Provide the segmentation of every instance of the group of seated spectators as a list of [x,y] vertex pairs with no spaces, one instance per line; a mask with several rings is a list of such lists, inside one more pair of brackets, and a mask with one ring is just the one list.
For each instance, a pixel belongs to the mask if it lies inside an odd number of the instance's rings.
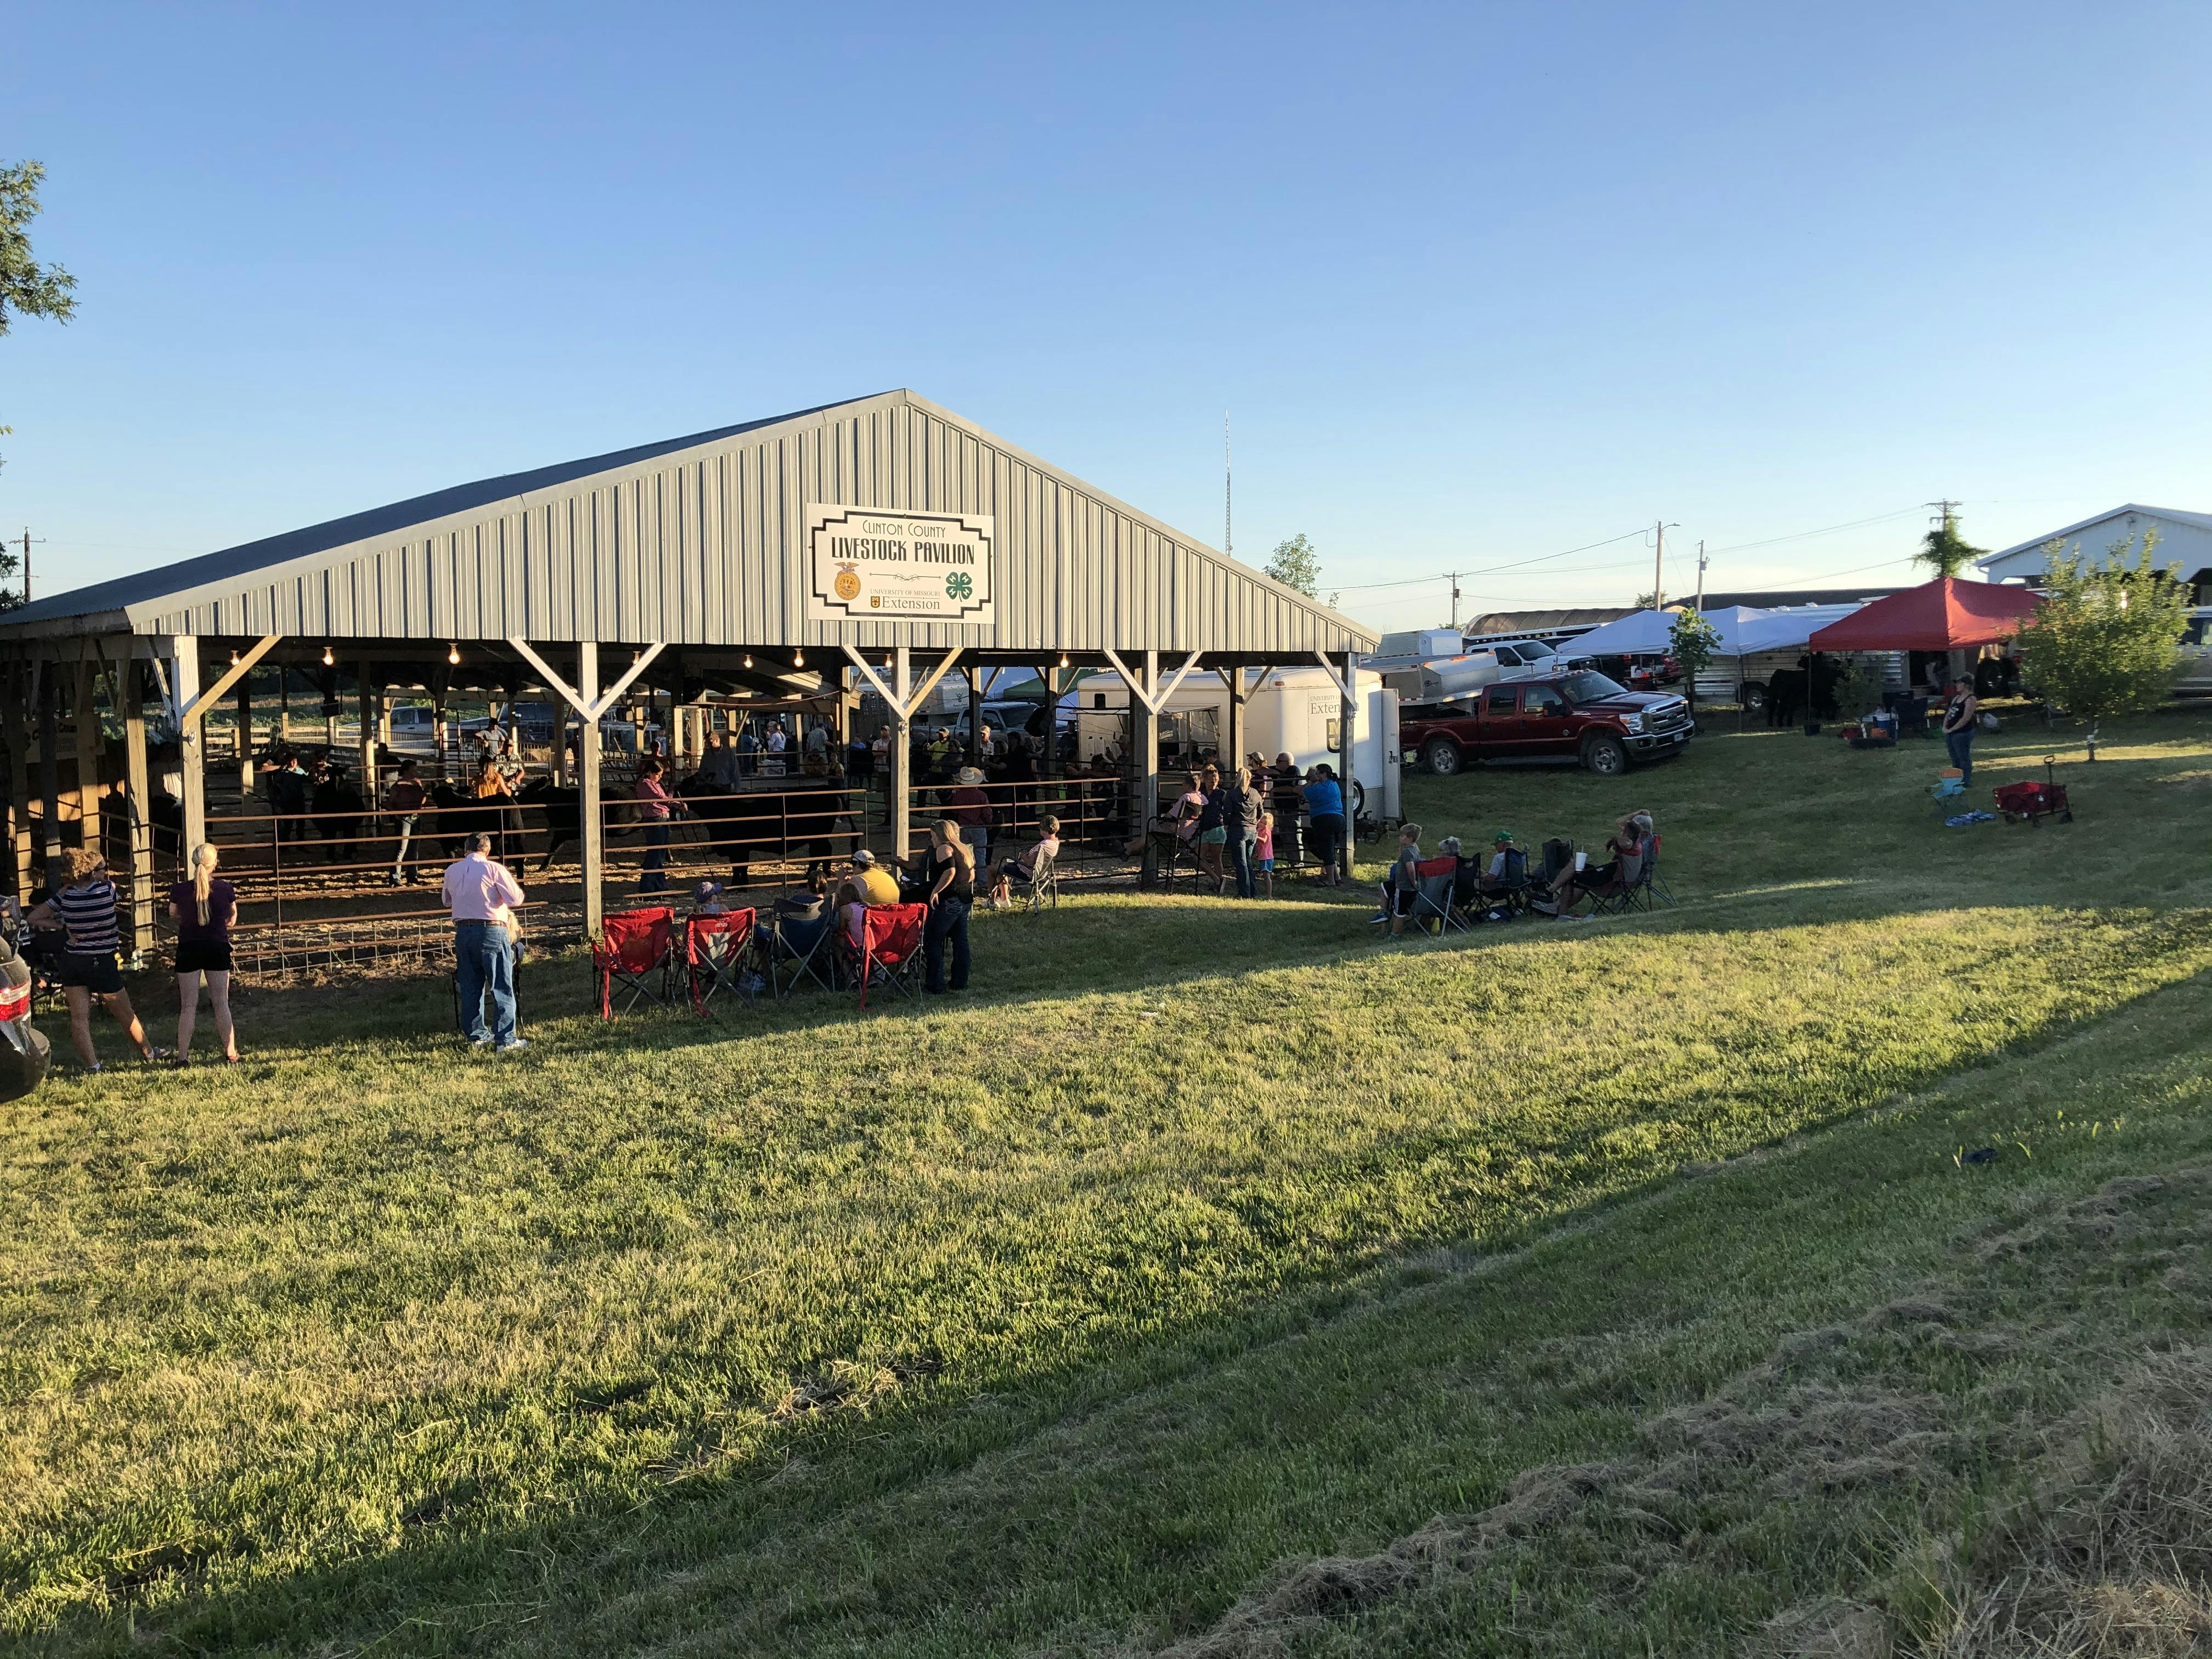
[[1436,860],[1423,858],[1421,824],[1402,825],[1395,859],[1380,884],[1381,907],[1372,921],[1387,924],[1390,937],[1401,936],[1407,916],[1422,910],[1425,927],[1435,932],[1445,908],[1504,916],[1526,909],[1561,920],[1578,920],[1577,905],[1631,891],[1641,882],[1656,848],[1652,814],[1641,809],[1622,816],[1605,844],[1606,860],[1593,862],[1562,840],[1547,841],[1535,868],[1510,831],[1499,830],[1488,860],[1466,854],[1459,836],[1443,837]]

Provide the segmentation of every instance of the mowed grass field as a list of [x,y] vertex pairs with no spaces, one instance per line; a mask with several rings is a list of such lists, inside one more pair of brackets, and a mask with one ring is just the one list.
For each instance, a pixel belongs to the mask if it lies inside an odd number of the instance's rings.
[[[2212,1031],[2212,878],[2200,828],[2212,791],[2212,720],[2181,708],[2108,732],[2104,760],[2067,767],[2077,823],[1944,830],[1926,796],[1937,746],[1856,755],[1832,738],[1716,728],[1683,761],[1614,783],[1548,769],[1408,780],[1407,812],[1437,834],[1601,836],[1620,811],[1654,811],[1680,907],[1649,917],[1377,943],[1364,896],[1285,888],[1273,903],[1086,893],[1048,917],[979,916],[970,996],[868,1013],[818,997],[725,1019],[594,1019],[578,960],[526,971],[527,1054],[504,1060],[459,1049],[441,979],[252,994],[240,1002],[246,1067],[60,1076],[0,1122],[0,1631],[27,1651],[580,1653],[1703,1652],[1869,1620],[1932,1652],[1998,1614],[1958,1529],[2050,1481],[2072,1414],[2144,1382],[2140,1356],[2202,1340],[2205,1039]],[[2026,774],[2053,740],[2037,726],[1982,740],[1976,790]]]

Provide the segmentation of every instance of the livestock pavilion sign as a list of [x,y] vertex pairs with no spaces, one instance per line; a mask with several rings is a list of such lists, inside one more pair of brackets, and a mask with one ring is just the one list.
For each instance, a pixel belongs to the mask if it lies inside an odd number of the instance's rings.
[[884,511],[837,505],[808,505],[808,579],[803,616],[808,621],[905,621],[989,623],[993,622],[993,520],[989,515]]

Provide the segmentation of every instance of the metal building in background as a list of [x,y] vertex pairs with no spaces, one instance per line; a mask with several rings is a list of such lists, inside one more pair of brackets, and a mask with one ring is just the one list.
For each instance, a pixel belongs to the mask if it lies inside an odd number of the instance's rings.
[[[81,823],[103,794],[101,720],[125,731],[116,792],[131,802],[137,920],[147,925],[154,869],[144,704],[158,698],[178,735],[184,846],[206,835],[205,718],[258,662],[349,678],[360,713],[361,762],[374,805],[377,742],[393,693],[444,700],[472,685],[514,697],[539,688],[574,718],[583,824],[581,920],[596,935],[603,871],[598,753],[601,720],[623,696],[661,696],[675,716],[702,696],[834,702],[843,720],[864,683],[881,694],[900,726],[946,672],[1034,667],[1056,696],[1065,674],[1084,666],[1115,668],[1137,689],[1131,782],[1146,803],[1158,799],[1157,711],[1173,678],[1231,668],[1318,662],[1346,689],[1342,741],[1353,740],[1352,676],[1373,633],[936,405],[902,390],[457,487],[44,599],[0,620],[0,650],[10,678],[0,732],[10,760],[9,833],[18,892],[27,891],[35,849],[62,840],[54,769],[64,746],[76,767]],[[894,847],[909,846],[905,743],[896,748]],[[45,811],[32,812],[33,781],[43,781]]]

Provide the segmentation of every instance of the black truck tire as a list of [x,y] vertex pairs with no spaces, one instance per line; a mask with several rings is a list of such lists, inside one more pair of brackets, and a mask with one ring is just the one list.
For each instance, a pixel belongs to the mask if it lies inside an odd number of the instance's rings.
[[1436,737],[1429,739],[1424,746],[1422,752],[1425,765],[1429,772],[1437,776],[1451,776],[1461,771],[1463,763],[1459,746],[1445,737]]
[[1582,759],[1583,766],[1593,774],[1606,777],[1618,777],[1626,774],[1629,764],[1627,750],[1619,738],[1607,734],[1601,734],[1588,740],[1583,748]]

